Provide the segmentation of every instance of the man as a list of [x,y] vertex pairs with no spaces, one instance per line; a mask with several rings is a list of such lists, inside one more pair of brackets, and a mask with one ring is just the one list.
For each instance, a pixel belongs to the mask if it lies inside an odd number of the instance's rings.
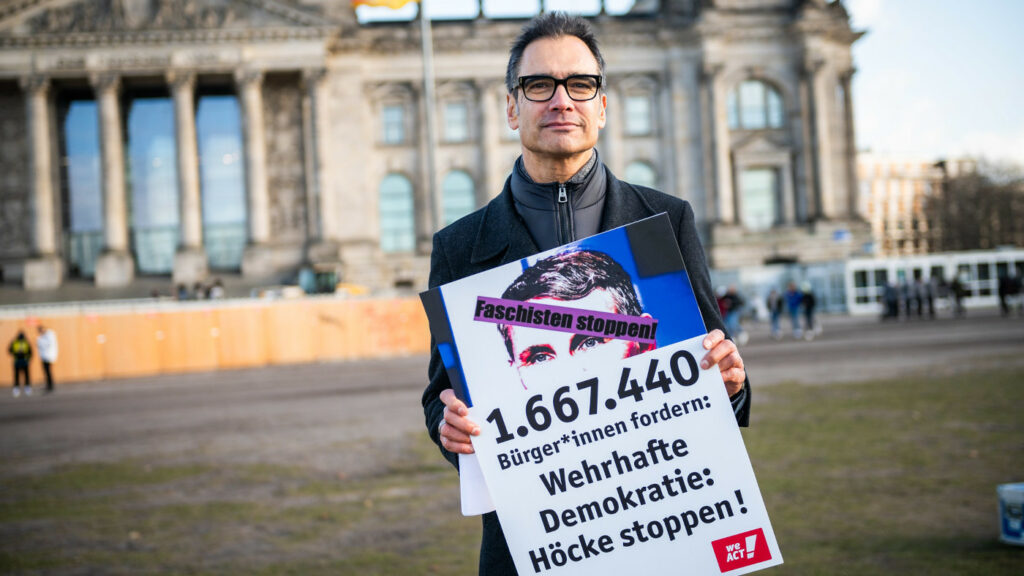
[[29,365],[32,354],[32,348],[23,331],[19,331],[15,338],[10,344],[8,350],[9,354],[13,357],[14,375],[12,394],[15,398],[19,397],[21,393],[21,379],[23,374],[25,385],[24,383],[26,396],[30,396],[32,392],[29,371]]
[[[507,120],[511,129],[519,131],[522,153],[501,193],[485,207],[456,222],[434,235],[429,285],[435,287],[582,238],[664,212],[669,215],[700,310],[710,332],[704,341],[703,367],[719,366],[739,424],[747,425],[750,395],[742,359],[735,345],[725,337],[689,203],[659,192],[620,181],[599,161],[595,148],[599,130],[605,125],[607,97],[601,90],[604,80],[604,62],[588,22],[555,11],[531,19],[513,45],[506,72]],[[470,436],[480,434],[480,426],[467,418],[467,407],[455,398],[436,346],[432,346],[428,386],[422,396],[426,423],[432,439],[440,445],[443,455],[457,467],[457,455],[473,453]],[[517,574],[496,514],[484,514],[479,573],[489,575]]]
[[46,379],[46,388],[43,394],[50,394],[54,392],[54,384],[51,369],[51,365],[57,360],[58,348],[57,337],[53,330],[47,328],[41,324],[38,327],[39,334],[36,341],[38,353],[41,361]]
[[[539,261],[521,274],[502,294],[502,299],[534,302],[584,310],[608,312],[621,315],[651,317],[643,312],[630,276],[621,266],[606,254],[590,250],[577,250],[554,255]],[[587,371],[589,365],[603,366],[599,358],[624,359],[649,350],[654,346],[627,339],[613,338],[536,328],[498,324],[498,330],[504,340],[509,357],[509,364],[516,369],[525,389],[532,385],[564,380],[561,374],[576,374]]]

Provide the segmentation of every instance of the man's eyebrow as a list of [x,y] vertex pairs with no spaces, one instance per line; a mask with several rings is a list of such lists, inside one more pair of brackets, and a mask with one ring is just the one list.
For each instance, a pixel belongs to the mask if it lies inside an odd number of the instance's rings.
[[572,71],[562,76],[558,76],[550,72],[521,73],[519,77],[542,76],[546,76],[560,79],[572,76],[600,76],[600,72],[594,71],[587,72],[581,71]]

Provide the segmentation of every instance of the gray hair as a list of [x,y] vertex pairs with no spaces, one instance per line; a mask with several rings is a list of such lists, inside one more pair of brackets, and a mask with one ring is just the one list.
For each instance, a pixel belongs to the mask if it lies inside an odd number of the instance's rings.
[[599,69],[599,74],[604,78],[605,70],[605,62],[599,48],[593,29],[587,20],[577,15],[572,15],[559,11],[539,14],[528,22],[514,42],[510,50],[505,79],[506,88],[511,95],[516,88],[523,53],[528,45],[537,40],[547,38],[557,38],[565,36],[573,36],[580,39],[587,47],[596,59]]

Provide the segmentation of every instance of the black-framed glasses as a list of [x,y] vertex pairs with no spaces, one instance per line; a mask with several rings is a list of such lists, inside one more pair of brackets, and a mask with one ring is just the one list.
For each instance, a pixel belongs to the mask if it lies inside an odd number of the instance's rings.
[[538,102],[543,102],[551,99],[560,85],[564,86],[569,97],[575,101],[587,101],[593,99],[597,95],[602,83],[602,77],[598,75],[571,75],[563,79],[559,79],[544,75],[532,75],[519,77],[519,86],[527,100]]

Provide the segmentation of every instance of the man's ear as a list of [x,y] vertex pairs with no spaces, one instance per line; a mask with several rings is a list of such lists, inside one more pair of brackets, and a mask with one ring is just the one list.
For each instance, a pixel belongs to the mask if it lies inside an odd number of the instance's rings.
[[511,130],[516,130],[519,128],[518,115],[518,105],[514,94],[506,94],[506,105],[507,123]]
[[602,91],[600,94],[600,111],[598,121],[598,128],[604,128],[606,121],[607,99],[607,95]]

